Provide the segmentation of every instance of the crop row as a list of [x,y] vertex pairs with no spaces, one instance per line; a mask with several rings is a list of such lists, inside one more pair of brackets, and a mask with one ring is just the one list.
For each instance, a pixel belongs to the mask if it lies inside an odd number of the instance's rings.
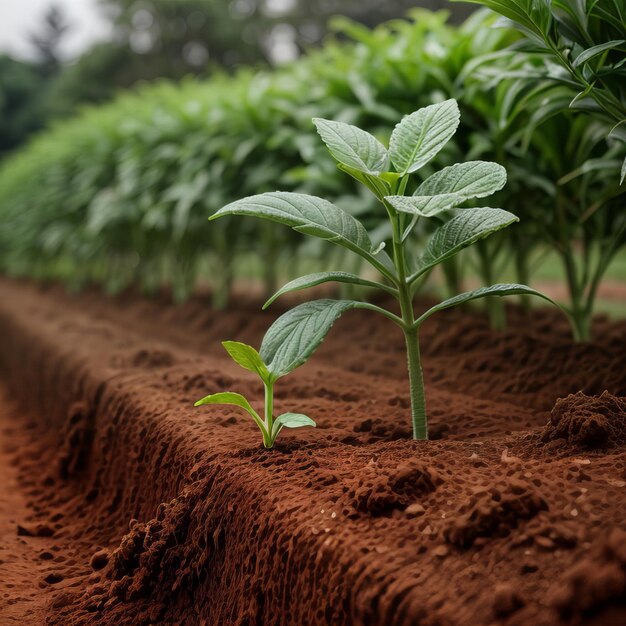
[[[330,264],[324,242],[304,242],[300,234],[259,222],[225,218],[209,224],[206,218],[237,198],[279,189],[325,197],[366,224],[374,245],[391,240],[391,233],[374,200],[337,169],[310,120],[319,117],[357,125],[380,138],[388,137],[399,118],[421,107],[454,97],[463,113],[457,135],[420,174],[424,179],[443,166],[471,160],[492,160],[506,167],[509,182],[491,201],[521,218],[519,224],[476,245],[476,250],[444,262],[444,275],[452,293],[457,293],[469,260],[486,285],[496,281],[503,265],[514,263],[519,283],[532,283],[533,268],[547,248],[556,251],[562,261],[569,288],[569,311],[576,336],[587,337],[596,289],[610,261],[625,241],[624,187],[619,185],[625,145],[608,137],[612,122],[601,114],[580,114],[568,108],[577,86],[553,81],[539,71],[546,64],[539,53],[509,47],[520,42],[517,30],[494,28],[494,15],[479,12],[458,28],[446,24],[446,14],[415,10],[409,20],[392,22],[371,30],[340,20],[335,26],[353,41],[346,43],[333,42],[288,67],[272,72],[241,71],[234,77],[217,75],[207,81],[145,85],[136,92],[122,94],[111,104],[87,110],[45,132],[0,167],[0,270],[13,276],[63,280],[73,288],[96,282],[112,292],[136,283],[148,292],[170,285],[177,300],[185,299],[201,279],[211,281],[216,306],[224,305],[241,259],[260,258],[267,293],[273,291],[279,278],[291,278],[295,257],[321,270]],[[426,224],[416,229],[407,245],[418,255],[431,228]],[[499,301],[488,303],[495,325],[503,323]],[[331,265],[359,273],[341,254]]]

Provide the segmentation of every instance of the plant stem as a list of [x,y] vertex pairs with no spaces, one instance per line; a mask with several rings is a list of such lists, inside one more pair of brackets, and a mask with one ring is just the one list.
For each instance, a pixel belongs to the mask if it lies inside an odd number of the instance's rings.
[[571,306],[569,314],[571,320],[572,332],[573,336],[576,341],[584,341],[589,339],[590,327],[590,313],[583,304],[584,294],[584,285],[580,285],[574,255],[569,245],[560,251],[567,278]]
[[428,430],[426,408],[426,403],[419,345],[419,335],[417,329],[404,330],[407,353],[407,360],[409,377],[411,406],[413,430],[413,438],[416,440],[428,440]]
[[398,298],[400,306],[407,352],[407,361],[410,391],[411,410],[413,429],[413,438],[417,440],[427,440],[428,436],[424,386],[419,347],[418,329],[414,327],[415,320],[413,306],[411,286],[407,279],[407,268],[405,250],[402,241],[402,226],[401,221],[393,209],[389,207],[390,214],[393,226],[393,243],[394,261],[398,278]]
[[590,315],[585,311],[577,307],[571,311],[570,315],[573,334],[575,341],[585,341],[590,338],[591,322]]
[[273,389],[274,383],[264,383],[265,395],[265,423],[267,431],[267,437],[264,433],[264,446],[267,448],[272,448],[274,442],[272,437],[273,421]]

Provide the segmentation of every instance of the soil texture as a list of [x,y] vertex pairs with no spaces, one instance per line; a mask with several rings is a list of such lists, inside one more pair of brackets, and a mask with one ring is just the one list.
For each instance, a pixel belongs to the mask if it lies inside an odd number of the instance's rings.
[[244,302],[234,310],[215,312],[199,299],[177,307],[131,295],[108,299],[94,293],[71,297],[60,291],[0,280],[0,624],[246,626],[484,626],[624,625],[626,614],[626,323],[596,318],[592,342],[574,344],[566,321],[557,310],[522,311],[511,306],[507,331],[493,332],[479,312],[450,310],[426,322],[421,337],[432,441],[411,441],[403,338],[391,324],[363,311],[347,313],[309,363],[277,384],[276,410],[306,412],[319,427],[284,432],[273,451],[264,450],[252,420],[232,407],[193,407],[193,402],[209,392],[233,389],[262,404],[262,390],[254,376],[235,366],[219,344],[227,338],[257,344],[278,311],[261,313],[257,302]]

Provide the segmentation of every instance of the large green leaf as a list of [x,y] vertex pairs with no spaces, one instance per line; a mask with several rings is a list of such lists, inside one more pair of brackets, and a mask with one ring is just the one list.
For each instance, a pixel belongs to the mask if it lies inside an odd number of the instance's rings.
[[291,227],[297,231],[324,239],[343,246],[359,254],[372,254],[372,244],[367,232],[362,224],[346,212],[326,200],[309,195],[287,192],[271,192],[245,198],[234,202],[222,208],[208,219],[212,220],[226,215],[245,215],[268,219]]
[[359,302],[324,299],[304,303],[292,309],[281,316],[274,322],[267,332],[263,340],[260,351],[261,357],[267,365],[270,372],[276,378],[282,377],[306,362],[325,338],[336,320],[346,311],[358,306]]
[[275,300],[285,293],[297,291],[312,287],[327,282],[335,282],[351,284],[385,290],[390,293],[394,293],[394,289],[380,283],[361,278],[357,275],[346,272],[338,271],[329,271],[309,274],[295,279],[286,284],[275,293],[263,306],[264,309],[271,305]]
[[233,405],[242,408],[254,417],[259,419],[261,419],[245,397],[240,394],[233,392],[221,392],[219,393],[211,394],[195,402],[194,406],[209,405],[213,404],[224,405]]
[[589,48],[580,53],[573,62],[572,65],[575,68],[587,62],[603,52],[623,45],[626,41],[626,40],[612,40]]
[[435,196],[441,194],[455,194],[464,200],[486,197],[503,188],[507,179],[507,174],[505,168],[495,162],[477,161],[470,161],[465,163],[461,163],[446,167],[432,175],[421,184],[414,193],[415,196]]
[[221,343],[228,353],[235,362],[245,369],[257,373],[264,382],[269,377],[269,373],[258,352],[253,347],[241,342],[231,341],[225,341]]
[[456,306],[475,299],[498,296],[501,297],[511,295],[533,295],[544,299],[558,306],[555,302],[543,294],[525,285],[517,284],[497,284],[490,286],[477,289],[469,292],[465,292],[444,301],[432,307],[419,317],[415,325],[420,326],[424,321],[437,312],[449,308]]
[[389,153],[396,170],[403,175],[417,171],[434,157],[444,146],[455,133],[460,121],[460,112],[456,100],[450,99],[443,102],[425,107],[405,117],[395,128],[391,136]]
[[371,175],[377,175],[387,170],[388,164],[387,150],[380,141],[367,132],[355,126],[340,122],[332,121],[320,118],[314,118],[313,121],[320,136],[328,148],[333,157],[340,163]]
[[309,426],[312,427],[316,427],[315,421],[303,414],[287,412],[277,417],[272,426],[272,436],[276,437],[280,432],[283,427],[292,428],[297,428]]
[[430,239],[424,252],[419,259],[418,270],[411,278],[415,279],[433,267],[456,254],[461,250],[486,237],[497,231],[502,229],[519,220],[517,216],[501,209],[493,208],[473,208],[465,209],[436,230]]

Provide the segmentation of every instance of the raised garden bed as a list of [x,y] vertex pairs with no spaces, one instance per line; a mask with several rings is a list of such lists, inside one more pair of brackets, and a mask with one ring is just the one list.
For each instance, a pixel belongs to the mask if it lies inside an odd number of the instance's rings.
[[3,500],[1,568],[10,567],[11,576],[0,576],[0,622],[61,624],[310,625],[412,626],[416,624],[470,626],[497,624],[623,624],[626,619],[626,535],[624,524],[626,509],[626,323],[597,319],[592,343],[573,344],[565,319],[553,310],[525,315],[511,309],[509,330],[494,334],[481,316],[453,310],[427,322],[421,335],[433,442],[411,441],[402,337],[368,313],[348,313],[310,363],[284,381],[276,391],[279,410],[302,410],[315,419],[319,428],[285,434],[271,451],[263,450],[252,422],[230,407],[191,407],[202,394],[233,387],[260,402],[258,383],[229,360],[218,341],[230,337],[257,344],[273,315],[257,313],[258,303],[217,314],[198,300],[177,308],[129,296],[112,301],[90,293],[79,297],[4,281],[0,282],[0,357],[5,401],[1,413],[3,456],[10,496]]

